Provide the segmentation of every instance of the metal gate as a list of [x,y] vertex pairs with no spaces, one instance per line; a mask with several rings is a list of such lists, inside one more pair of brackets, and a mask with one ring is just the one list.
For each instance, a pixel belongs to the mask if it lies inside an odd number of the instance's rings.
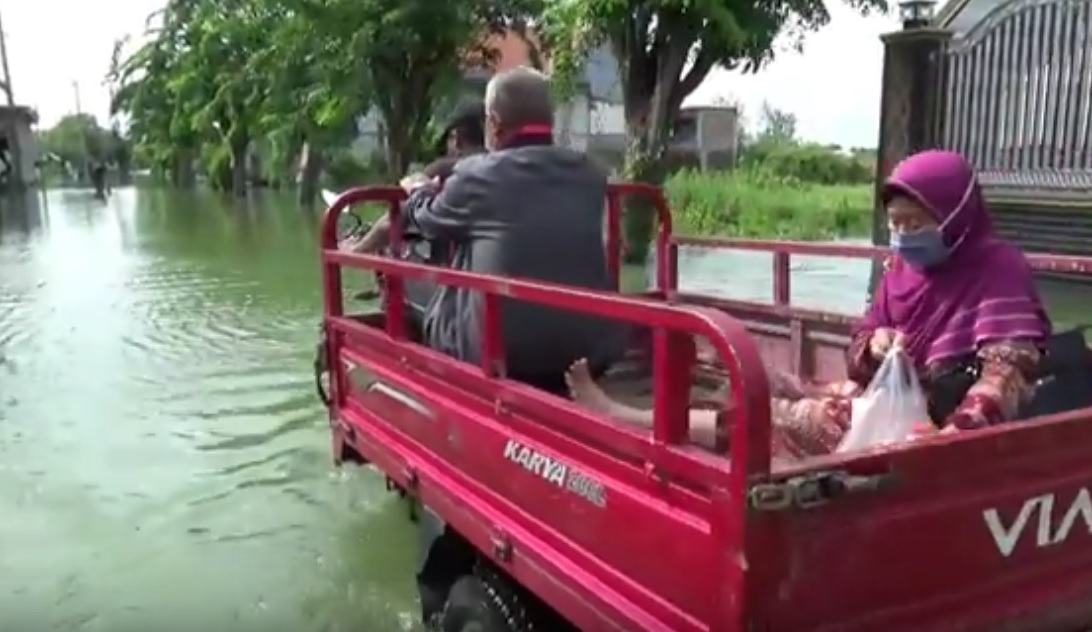
[[1049,189],[1092,189],[1092,42],[1092,0],[1007,0],[992,9],[963,34],[955,33],[946,48],[940,78],[943,83],[941,145],[963,152],[980,170],[984,184],[990,187]]
[[[938,19],[922,21],[884,37],[886,43],[881,121],[879,184],[893,166],[907,154],[935,146],[961,151],[977,168],[999,230],[1029,251],[1092,255],[1092,0],[951,0]],[[878,208],[873,233],[878,244],[886,240],[882,209]],[[904,4],[929,4],[928,0],[910,0]]]

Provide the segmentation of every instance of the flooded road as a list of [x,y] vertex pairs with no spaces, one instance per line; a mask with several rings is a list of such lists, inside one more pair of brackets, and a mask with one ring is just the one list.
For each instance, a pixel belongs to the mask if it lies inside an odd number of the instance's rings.
[[407,570],[413,565],[413,539],[402,512],[386,497],[381,480],[362,471],[331,469],[325,420],[313,392],[310,364],[319,314],[313,218],[271,203],[228,209],[211,196],[141,192],[122,190],[106,205],[81,192],[51,192],[45,203],[22,211],[8,201],[0,220],[0,605],[4,629],[95,630],[201,629],[364,630],[409,629],[415,607]]
[[[381,478],[361,470],[331,468],[325,416],[312,391],[311,361],[319,313],[314,217],[268,195],[233,208],[212,194],[122,190],[103,204],[82,191],[56,191],[24,201],[0,200],[0,614],[3,629],[123,631],[214,629],[369,631],[412,629],[415,612],[411,575],[416,548],[403,507],[384,494]],[[866,263],[802,258],[796,265],[794,299],[810,306],[859,312],[869,269]],[[711,255],[693,251],[680,265],[686,285],[752,298],[770,297],[769,258],[754,254]],[[1081,311],[1071,292],[1051,292],[1064,320]]]

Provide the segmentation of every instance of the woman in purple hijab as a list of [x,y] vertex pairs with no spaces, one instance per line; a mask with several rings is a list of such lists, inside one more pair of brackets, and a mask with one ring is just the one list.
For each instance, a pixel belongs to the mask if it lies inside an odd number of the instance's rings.
[[897,166],[882,190],[888,213],[893,261],[876,292],[871,307],[854,336],[850,351],[849,378],[859,384],[867,384],[887,351],[897,338],[919,368],[935,425],[947,429],[976,429],[1014,418],[1021,403],[1030,398],[1041,351],[1051,333],[1051,324],[1039,298],[1031,270],[1020,250],[1001,240],[995,233],[973,168],[958,153],[934,150],[913,155]]
[[[849,351],[849,380],[822,385],[807,385],[786,374],[771,372],[774,461],[779,464],[834,451],[850,426],[850,399],[869,383],[889,349],[898,341],[917,365],[929,402],[929,413],[936,426],[947,430],[964,430],[984,427],[1014,418],[1021,403],[1030,399],[1041,351],[1052,329],[1039,298],[1030,269],[1020,251],[996,237],[974,170],[959,153],[928,150],[910,157],[898,165],[883,187],[894,256],[864,319],[853,335]],[[582,361],[572,367],[567,378],[575,402],[632,425],[652,426],[652,411],[634,408],[612,399],[595,384]],[[691,439],[708,445],[715,441],[717,411],[695,409],[690,412]]]

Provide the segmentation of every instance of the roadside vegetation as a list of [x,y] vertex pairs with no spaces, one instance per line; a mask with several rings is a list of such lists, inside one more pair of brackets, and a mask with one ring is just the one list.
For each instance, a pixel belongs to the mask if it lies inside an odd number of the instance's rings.
[[763,170],[743,169],[734,172],[708,173],[681,171],[668,178],[665,189],[674,211],[676,233],[692,235],[815,240],[867,236],[871,227],[872,186],[864,185],[827,185],[805,182],[795,178],[779,177]]
[[765,103],[754,126],[757,131],[750,131],[741,105],[735,104],[740,114],[742,143],[737,169],[722,172],[678,171],[667,178],[665,189],[674,210],[677,231],[682,234],[816,240],[868,236],[871,230],[875,168],[875,152],[862,149],[851,150],[799,141],[795,116]]
[[[675,213],[676,228],[681,234],[796,239],[825,239],[869,235],[873,197],[874,157],[870,152],[852,151],[799,142],[781,126],[780,136],[769,131],[780,129],[764,119],[757,135],[745,135],[736,169],[710,172],[686,167],[669,175],[664,186]],[[71,180],[71,171],[91,161],[87,147],[102,155],[123,174],[128,168],[132,148],[114,131],[101,129],[89,115],[75,115],[64,118],[40,137],[49,159],[42,170],[48,184]],[[391,182],[384,160],[362,161],[343,148],[330,154],[320,179],[321,185],[337,189],[363,184]],[[772,111],[766,117],[792,122],[791,115]],[[276,175],[268,172],[263,177],[271,179]]]
[[[125,160],[175,187],[202,184],[239,196],[255,186],[294,189],[301,204],[315,204],[323,181],[335,183],[379,173],[387,180],[413,164],[429,160],[438,121],[465,93],[464,72],[473,65],[488,68],[499,52],[490,46],[490,35],[505,34],[523,39],[532,64],[550,72],[561,100],[577,91],[586,55],[605,45],[619,58],[627,142],[621,176],[662,185],[672,173],[666,150],[682,103],[716,67],[757,73],[784,47],[802,48],[805,35],[830,21],[823,0],[754,0],[695,3],[684,0],[475,0],[441,3],[430,0],[170,0],[150,18],[144,37],[116,42],[108,76],[113,116],[106,129],[79,119],[47,140],[65,148],[57,157],[80,165]],[[778,142],[754,142],[743,155],[742,172],[727,181],[749,183],[715,194],[728,201],[770,199],[755,182],[789,182],[788,196],[806,197],[806,187],[844,185],[845,175],[829,171],[831,151],[775,136]],[[381,143],[378,162],[359,169],[352,150],[366,114]],[[642,260],[651,222],[646,208],[627,214],[627,231],[633,260]],[[760,224],[712,215],[712,183],[697,225],[715,227],[754,227]],[[885,0],[844,0],[861,13],[886,10]],[[70,157],[82,138],[87,157]],[[723,175],[708,175],[710,182],[725,182]]]
[[[736,169],[703,171],[684,167],[671,173],[663,185],[673,209],[677,233],[690,235],[817,240],[868,236],[871,229],[875,167],[875,152],[865,149],[847,149],[798,141],[795,116],[766,105],[755,123],[756,132],[749,132],[744,124],[738,165]],[[381,164],[367,164],[343,154],[330,166],[331,186],[341,188],[356,184],[389,182]]]

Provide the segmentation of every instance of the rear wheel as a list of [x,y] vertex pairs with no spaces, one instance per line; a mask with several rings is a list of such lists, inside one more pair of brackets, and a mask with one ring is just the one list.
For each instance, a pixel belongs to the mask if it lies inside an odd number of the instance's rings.
[[441,632],[531,632],[536,629],[524,601],[508,581],[492,572],[484,572],[473,575],[462,576],[452,585],[437,628]]

